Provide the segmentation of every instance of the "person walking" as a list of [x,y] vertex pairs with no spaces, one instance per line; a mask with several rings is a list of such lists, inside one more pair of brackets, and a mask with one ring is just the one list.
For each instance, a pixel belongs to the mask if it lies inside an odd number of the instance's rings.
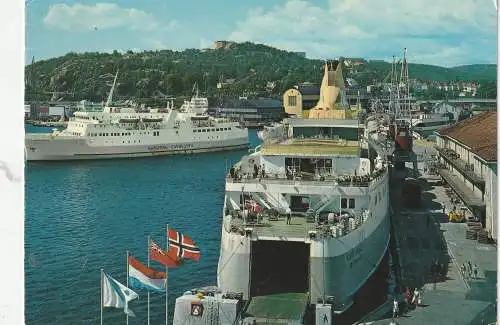
[[289,214],[287,214],[287,219],[286,224],[289,224],[287,225],[291,224],[291,213]]
[[478,275],[478,265],[475,263],[474,262],[473,271],[474,275],[474,279],[477,279]]
[[412,304],[414,304],[414,306],[418,306],[419,305],[420,297],[420,293],[417,287],[414,291],[413,294]]
[[407,287],[405,292],[404,295],[404,312],[408,311],[409,309],[410,301],[411,297],[411,293],[409,288]]
[[393,303],[393,318],[397,318],[398,317],[399,309],[399,305],[397,299],[394,298]]

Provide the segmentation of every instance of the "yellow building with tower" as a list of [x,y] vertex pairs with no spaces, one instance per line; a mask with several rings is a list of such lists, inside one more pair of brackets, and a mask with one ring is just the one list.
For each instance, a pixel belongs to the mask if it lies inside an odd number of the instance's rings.
[[300,87],[296,87],[286,90],[283,96],[283,102],[286,114],[312,119],[356,119],[361,108],[360,105],[349,105],[346,96],[346,88],[342,70],[342,65],[340,61],[334,61],[325,64],[324,70],[324,74],[320,88],[311,88],[305,89]]

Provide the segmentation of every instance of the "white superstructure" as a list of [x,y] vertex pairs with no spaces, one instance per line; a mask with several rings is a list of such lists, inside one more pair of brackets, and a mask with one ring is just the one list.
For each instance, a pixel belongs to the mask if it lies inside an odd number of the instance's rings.
[[151,109],[147,112],[137,112],[131,108],[123,108],[110,106],[110,98],[102,111],[75,112],[74,117],[70,119],[67,128],[62,131],[55,131],[51,134],[27,134],[25,142],[27,155],[27,160],[62,160],[85,159],[101,159],[179,154],[187,154],[237,149],[243,149],[248,147],[248,130],[237,123],[211,117],[204,113],[202,109],[207,101],[196,96],[188,105],[183,105],[181,112],[170,107],[163,109]]
[[[317,320],[322,323],[325,316],[330,322],[334,314],[344,313],[354,302],[358,291],[378,267],[388,247],[390,234],[389,213],[389,179],[387,153],[384,149],[385,136],[379,136],[380,130],[389,130],[383,119],[371,119],[369,128],[352,118],[360,111],[336,108],[337,96],[342,93],[342,79],[340,66],[326,67],[319,102],[309,113],[309,119],[291,118],[263,130],[259,135],[263,143],[233,166],[226,177],[220,252],[217,276],[217,292],[238,298],[240,308],[233,324],[251,324],[254,318],[261,324],[279,318],[289,324],[301,324],[308,305],[313,306]],[[201,319],[185,313],[183,305],[190,295],[177,299],[173,325],[186,323],[201,325]],[[212,304],[222,304],[222,300],[213,299]],[[215,319],[214,324],[222,324],[222,320]]]

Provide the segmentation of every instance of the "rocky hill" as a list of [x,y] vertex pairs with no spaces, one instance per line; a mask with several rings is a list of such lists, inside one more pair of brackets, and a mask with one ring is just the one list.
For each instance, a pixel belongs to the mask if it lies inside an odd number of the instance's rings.
[[[84,99],[99,101],[105,99],[115,73],[119,71],[119,85],[116,91],[117,97],[141,99],[150,98],[163,98],[167,95],[177,97],[190,95],[196,81],[202,93],[206,90],[212,96],[218,93],[241,95],[246,91],[255,94],[270,96],[279,96],[285,89],[303,82],[320,83],[324,61],[308,59],[298,53],[290,52],[259,44],[247,43],[233,44],[220,49],[187,49],[183,51],[168,50],[120,53],[116,51],[112,53],[69,53],[64,56],[36,62],[26,66],[26,100],[47,100],[53,97],[68,100],[79,100]],[[409,64],[410,77],[425,81],[446,81],[463,80],[496,82],[496,65],[473,65],[450,68],[419,64]],[[362,86],[386,79],[392,64],[382,61],[368,61],[357,59],[354,64],[348,64],[345,68],[346,77],[352,77]]]

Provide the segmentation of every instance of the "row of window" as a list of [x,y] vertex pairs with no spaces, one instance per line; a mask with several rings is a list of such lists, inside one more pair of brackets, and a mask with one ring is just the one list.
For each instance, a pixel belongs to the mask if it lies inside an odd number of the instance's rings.
[[121,133],[117,133],[114,132],[110,133],[89,133],[89,136],[129,136],[132,134],[129,132]]
[[231,129],[231,127],[227,128],[220,128],[204,129],[193,129],[193,132],[213,132],[226,131],[230,131]]

